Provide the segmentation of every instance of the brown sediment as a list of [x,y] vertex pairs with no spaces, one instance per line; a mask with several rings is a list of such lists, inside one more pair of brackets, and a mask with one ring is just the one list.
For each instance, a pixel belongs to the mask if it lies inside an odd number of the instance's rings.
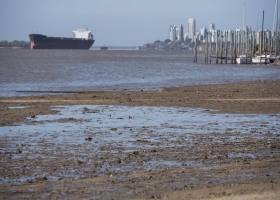
[[[137,140],[134,151],[127,151],[122,142],[117,145],[107,144],[97,144],[94,138],[87,137],[87,145],[65,144],[61,146],[55,145],[55,139],[60,133],[50,133],[54,139],[49,142],[41,142],[37,144],[24,144],[18,145],[18,141],[36,140],[40,135],[40,131],[30,138],[23,133],[13,137],[8,135],[2,136],[0,144],[1,150],[0,177],[30,177],[37,175],[34,179],[29,178],[18,184],[0,181],[0,198],[22,199],[26,198],[41,199],[63,199],[173,199],[280,199],[280,147],[279,143],[280,131],[273,127],[264,132],[258,132],[258,127],[249,128],[245,134],[238,131],[238,126],[246,126],[241,123],[236,125],[237,131],[229,129],[224,133],[195,134],[195,129],[190,141],[171,134],[167,135],[174,140],[161,139],[167,146],[160,143],[151,143],[145,140]],[[179,87],[175,88],[166,88],[159,91],[131,91],[109,92],[94,92],[74,94],[33,97],[0,98],[0,122],[2,126],[11,125],[16,122],[22,122],[28,117],[36,119],[36,115],[42,115],[58,112],[50,109],[50,106],[63,105],[116,105],[139,106],[173,106],[212,109],[228,113],[259,113],[276,114],[280,113],[280,82],[253,82],[245,83]],[[145,168],[145,163],[151,160],[162,161],[175,161],[183,164],[176,167],[152,168],[154,169]],[[77,174],[83,176],[76,178],[53,178],[48,174],[63,173],[76,170]],[[143,133],[152,139],[156,135],[146,127]],[[107,169],[122,168],[126,169],[115,173]],[[10,106],[24,106],[19,109],[11,109]],[[19,156],[27,151],[29,156]],[[135,130],[129,130],[136,135]],[[262,124],[265,128],[268,124]],[[39,154],[44,156],[33,156]]]
[[[0,120],[0,125],[10,125],[16,122],[22,121],[29,116],[41,114],[48,114],[56,112],[50,110],[48,106],[63,105],[95,105],[116,105],[139,106],[167,106],[190,107],[213,109],[223,112],[238,113],[280,113],[280,105],[279,101],[280,97],[280,82],[253,82],[251,83],[225,84],[219,85],[190,86],[174,88],[166,88],[159,91],[129,91],[107,92],[90,92],[75,94],[43,96],[16,97],[8,98],[0,98],[1,113]],[[19,112],[9,108],[9,106],[17,106],[19,105],[30,106],[23,109]]]

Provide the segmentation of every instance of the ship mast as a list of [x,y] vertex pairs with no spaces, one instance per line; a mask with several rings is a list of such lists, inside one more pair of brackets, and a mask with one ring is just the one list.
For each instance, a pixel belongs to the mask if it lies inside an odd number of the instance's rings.
[[[277,46],[277,40],[278,24],[279,24],[278,19],[278,0],[276,0],[275,5],[275,9],[274,16],[273,25],[272,29],[273,37],[271,41],[270,55],[272,55],[272,53],[275,45],[275,56],[276,58]],[[275,44],[274,46],[273,41],[273,39]]]
[[273,30],[272,28],[274,35],[275,33],[276,30],[277,32],[277,26],[278,22],[275,24],[276,20],[278,21],[278,0],[276,0],[275,7],[274,19],[273,24]]
[[243,31],[245,31],[245,13],[246,9],[245,5],[245,1],[244,1],[243,14]]

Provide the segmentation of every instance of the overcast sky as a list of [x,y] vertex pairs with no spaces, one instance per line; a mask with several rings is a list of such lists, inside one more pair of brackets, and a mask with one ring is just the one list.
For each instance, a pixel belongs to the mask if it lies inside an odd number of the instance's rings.
[[140,45],[157,40],[166,40],[169,26],[173,24],[178,25],[183,24],[185,34],[187,31],[187,26],[188,18],[196,18],[196,30],[198,30],[203,27],[209,28],[209,23],[215,23],[216,29],[225,30],[234,29],[243,26],[243,13],[244,1],[246,6],[246,11],[245,24],[254,30],[261,29],[262,21],[262,12],[265,11],[264,29],[272,30],[274,17],[275,4],[276,0],[0,0],[0,40],[29,40],[28,34],[33,33],[37,28],[37,32],[49,36],[55,36],[72,37],[72,31],[83,26],[88,27],[92,32],[96,41],[94,46],[99,46],[104,44],[110,46],[114,45],[123,46],[127,46]]

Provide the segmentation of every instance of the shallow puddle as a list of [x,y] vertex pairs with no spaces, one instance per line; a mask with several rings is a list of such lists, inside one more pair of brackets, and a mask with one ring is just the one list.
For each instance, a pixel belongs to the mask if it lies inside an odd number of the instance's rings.
[[[208,150],[211,146],[218,146],[239,143],[246,141],[266,139],[271,140],[280,135],[280,115],[266,115],[254,114],[250,115],[236,114],[224,114],[202,109],[167,107],[139,107],[85,105],[67,106],[52,107],[56,110],[60,110],[58,115],[43,115],[28,119],[23,123],[14,126],[0,127],[0,151],[6,159],[12,159],[14,164],[8,164],[11,169],[6,169],[1,173],[0,178],[3,182],[24,182],[44,177],[50,180],[73,177],[82,178],[86,177],[108,175],[120,172],[150,170],[181,167],[186,166],[199,166],[203,164],[197,152],[207,152],[203,157],[216,159],[217,155]],[[228,159],[245,158],[253,159],[257,156],[251,152],[231,152],[226,154]],[[209,145],[210,147],[203,147]]]

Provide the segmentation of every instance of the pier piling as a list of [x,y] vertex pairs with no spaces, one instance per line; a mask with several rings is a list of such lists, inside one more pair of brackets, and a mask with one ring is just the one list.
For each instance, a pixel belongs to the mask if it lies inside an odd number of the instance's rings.
[[230,30],[226,31],[208,31],[205,36],[204,41],[204,45],[198,46],[198,37],[194,41],[194,57],[193,62],[196,63],[198,62],[197,54],[198,49],[204,48],[204,60],[205,64],[212,64],[212,58],[215,59],[214,63],[219,64],[236,64],[238,56],[243,56],[245,64],[249,64],[248,58],[253,58],[260,55],[260,64],[263,64],[262,59],[270,59],[271,63],[277,57],[280,49],[280,29],[278,29],[271,33],[272,32],[263,29],[263,23],[262,25],[262,29],[258,31],[253,31],[247,27],[244,27],[244,30],[237,29],[234,31]]

